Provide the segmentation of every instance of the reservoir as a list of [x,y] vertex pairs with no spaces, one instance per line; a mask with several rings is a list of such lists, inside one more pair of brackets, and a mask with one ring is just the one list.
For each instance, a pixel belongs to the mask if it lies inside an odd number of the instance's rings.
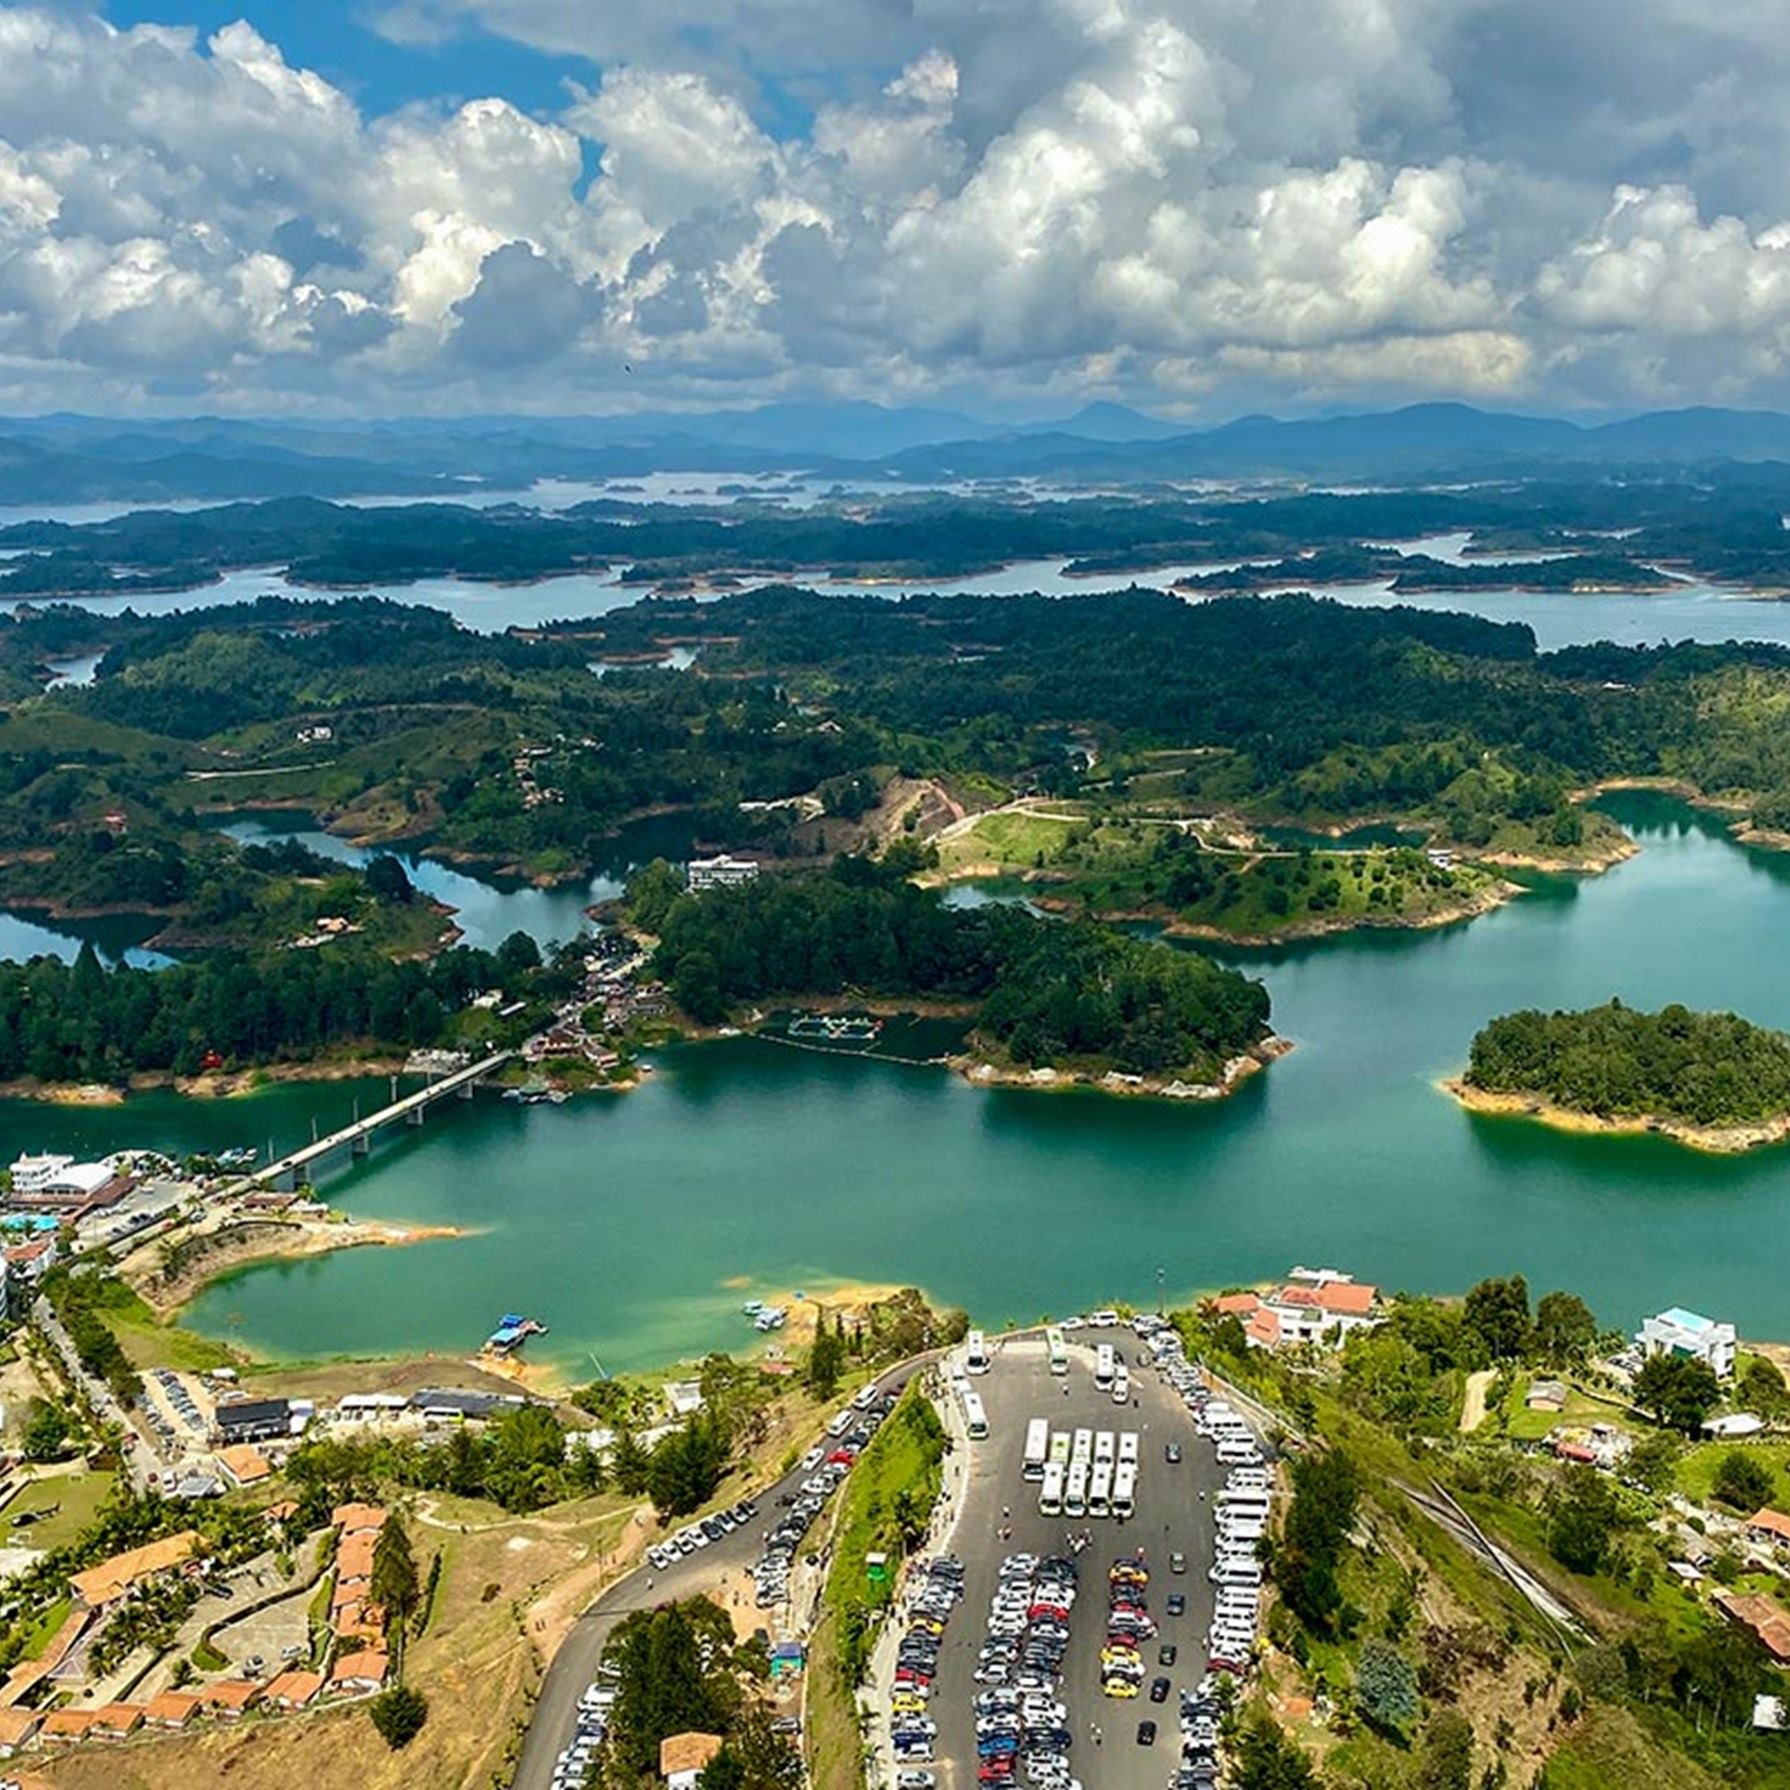
[[[743,1299],[846,1282],[914,1283],[993,1327],[1121,1298],[1153,1304],[1160,1278],[1170,1297],[1281,1273],[1295,1263],[1339,1267],[1390,1288],[1458,1291],[1485,1273],[1523,1271],[1536,1294],[1560,1285],[1584,1293],[1603,1323],[1632,1330],[1645,1312],[1683,1302],[1765,1337],[1790,1337],[1790,1149],[1711,1158],[1654,1138],[1599,1139],[1462,1113],[1433,1083],[1462,1064],[1471,1035],[1489,1016],[1521,1006],[1683,1002],[1790,1028],[1790,859],[1736,846],[1715,820],[1664,797],[1623,793],[1605,804],[1641,842],[1642,853],[1599,878],[1548,878],[1499,912],[1442,932],[1351,935],[1237,960],[1271,987],[1277,1026],[1298,1048],[1227,1101],[1207,1106],[973,1088],[949,1072],[818,1055],[744,1038],[665,1051],[640,1092],[555,1106],[443,1102],[420,1130],[385,1133],[369,1161],[327,1171],[325,1194],[358,1214],[465,1226],[477,1236],[254,1269],[210,1288],[188,1314],[196,1327],[278,1356],[471,1351],[503,1310],[525,1309],[553,1327],[530,1351],[575,1378],[753,1342]],[[345,1119],[384,1084],[287,1085],[228,1103],[140,1097],[119,1110],[0,1105],[0,1148],[100,1149],[127,1143],[290,1146]]]

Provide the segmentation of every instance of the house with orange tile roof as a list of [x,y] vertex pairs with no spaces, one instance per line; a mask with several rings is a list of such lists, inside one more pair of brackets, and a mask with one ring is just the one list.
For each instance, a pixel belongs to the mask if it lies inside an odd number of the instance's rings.
[[240,1678],[216,1681],[204,1687],[200,1694],[203,1705],[227,1719],[235,1719],[243,1715],[261,1696],[261,1686]]
[[1750,1541],[1780,1549],[1790,1547],[1790,1517],[1768,1507],[1757,1511],[1745,1524],[1745,1532]]
[[344,1537],[362,1533],[376,1533],[385,1523],[387,1513],[383,1507],[351,1502],[338,1507],[332,1513],[332,1525],[341,1531]]
[[1224,1295],[1210,1303],[1215,1315],[1237,1317],[1251,1346],[1268,1349],[1305,1344],[1336,1348],[1354,1331],[1375,1327],[1382,1315],[1378,1289],[1332,1269],[1311,1270],[1295,1266],[1286,1284],[1263,1293],[1248,1291]]
[[185,1729],[202,1708],[202,1697],[193,1693],[170,1690],[153,1697],[144,1707],[144,1722],[148,1726],[160,1729]]
[[125,1739],[143,1723],[144,1709],[142,1705],[115,1701],[95,1711],[90,1732],[97,1738]]
[[252,1444],[241,1443],[218,1447],[214,1456],[227,1479],[239,1488],[258,1483],[271,1477],[272,1467]]
[[1790,1664],[1790,1613],[1769,1596],[1724,1592],[1716,1592],[1712,1601],[1730,1621],[1751,1630],[1779,1665]]
[[183,1531],[120,1554],[70,1577],[70,1589],[75,1601],[89,1609],[99,1609],[125,1596],[138,1585],[189,1562],[203,1545],[203,1538],[197,1531]]
[[261,1512],[263,1520],[271,1524],[285,1522],[297,1514],[300,1508],[296,1500],[282,1499],[268,1506]]
[[282,1710],[295,1710],[305,1708],[317,1698],[324,1686],[324,1680],[319,1673],[301,1670],[289,1670],[279,1674],[267,1685],[263,1700]]
[[670,1736],[661,1742],[659,1756],[659,1772],[671,1790],[692,1790],[704,1769],[723,1748],[722,1737],[708,1733],[692,1731]]
[[338,1548],[336,1558],[337,1585],[369,1582],[372,1575],[374,1556],[378,1541],[378,1532],[357,1531],[343,1536]]
[[0,1757],[10,1757],[14,1752],[30,1743],[36,1736],[44,1718],[41,1711],[22,1709],[0,1709]]
[[389,1667],[389,1655],[382,1649],[368,1648],[344,1654],[337,1659],[330,1675],[329,1690],[331,1695],[367,1694],[381,1689],[385,1682]]
[[45,1717],[39,1732],[44,1742],[75,1742],[86,1739],[96,1719],[96,1711],[68,1708],[53,1711]]

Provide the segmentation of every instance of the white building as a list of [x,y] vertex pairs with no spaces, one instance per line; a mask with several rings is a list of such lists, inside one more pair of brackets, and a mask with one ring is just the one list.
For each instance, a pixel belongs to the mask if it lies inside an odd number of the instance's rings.
[[109,1163],[79,1163],[74,1157],[64,1154],[21,1155],[10,1166],[12,1192],[21,1197],[91,1197],[116,1178],[117,1170]]
[[1645,1357],[1668,1354],[1704,1360],[1721,1379],[1732,1375],[1737,1343],[1736,1329],[1732,1324],[1716,1322],[1683,1308],[1673,1308],[1645,1320],[1635,1339]]
[[691,860],[687,866],[687,886],[691,892],[704,892],[712,889],[742,886],[757,880],[761,866],[754,860],[736,858],[724,853],[712,858]]

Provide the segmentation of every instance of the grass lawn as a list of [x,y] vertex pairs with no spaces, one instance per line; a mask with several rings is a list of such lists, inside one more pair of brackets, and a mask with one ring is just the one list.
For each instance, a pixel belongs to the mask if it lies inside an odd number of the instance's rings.
[[[0,1513],[0,1542],[48,1551],[71,1541],[79,1531],[90,1525],[114,1483],[114,1474],[102,1472],[83,1472],[44,1478],[27,1483]],[[56,1515],[26,1527],[13,1528],[13,1519],[22,1514],[58,1508]]]
[[1047,819],[1026,813],[1006,812],[986,814],[963,833],[940,843],[940,869],[947,875],[959,873],[968,866],[990,862],[1020,870],[1049,866],[1061,853],[1077,823]]
[[1628,1711],[1604,1705],[1593,1705],[1546,1763],[1546,1790],[1671,1790],[1715,1790],[1716,1781],[1695,1764],[1658,1747]]
[[1524,1402],[1533,1378],[1555,1378],[1559,1376],[1522,1374],[1517,1376],[1502,1406],[1505,1417],[1504,1433],[1514,1440],[1539,1440],[1559,1426],[1585,1427],[1598,1422],[1613,1423],[1639,1434],[1644,1427],[1627,1419],[1619,1403],[1608,1403],[1592,1397],[1569,1382],[1564,1382],[1568,1396],[1560,1413],[1527,1409]]
[[174,1324],[163,1324],[136,1294],[114,1295],[114,1301],[101,1312],[132,1364],[140,1369],[160,1367],[176,1370],[202,1372],[236,1364],[237,1359],[225,1345]]
[[1768,1442],[1741,1444],[1717,1441],[1688,1448],[1677,1463],[1675,1482],[1678,1491],[1699,1502],[1710,1503],[1714,1478],[1722,1457],[1738,1446],[1743,1448],[1747,1456],[1766,1466],[1773,1480],[1772,1501],[1781,1508],[1790,1498],[1790,1443]]
[[41,1655],[68,1616],[72,1606],[72,1599],[65,1596],[47,1608],[25,1636],[23,1658],[36,1659]]

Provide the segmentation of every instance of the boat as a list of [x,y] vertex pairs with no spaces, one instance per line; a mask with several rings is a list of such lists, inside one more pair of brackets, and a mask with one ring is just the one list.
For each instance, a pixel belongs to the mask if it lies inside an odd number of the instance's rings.
[[785,1324],[787,1315],[782,1309],[774,1307],[763,1307],[754,1320],[755,1327],[758,1331],[766,1333],[779,1329]]
[[766,1309],[763,1303],[757,1300],[748,1300],[741,1306],[741,1315],[748,1317],[755,1318]]
[[506,1313],[500,1319],[496,1328],[486,1341],[484,1347],[489,1352],[507,1356],[520,1348],[530,1336],[546,1334],[548,1326],[541,1321],[513,1313]]
[[870,1044],[875,1042],[883,1028],[882,1019],[869,1015],[801,1013],[791,1018],[787,1026],[787,1035],[793,1039],[822,1041],[831,1043]]

